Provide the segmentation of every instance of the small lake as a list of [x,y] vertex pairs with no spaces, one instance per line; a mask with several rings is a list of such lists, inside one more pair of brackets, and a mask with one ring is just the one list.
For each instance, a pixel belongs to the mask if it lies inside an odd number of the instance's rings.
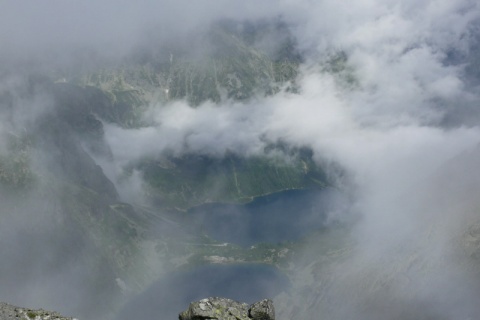
[[342,200],[342,195],[337,190],[330,188],[319,190],[290,190],[258,198],[250,203],[244,205],[224,204],[207,204],[192,208],[189,212],[195,225],[200,227],[211,237],[219,241],[233,243],[244,246],[248,246],[261,242],[275,243],[279,242],[297,240],[309,232],[324,227],[326,223],[328,215],[338,207]]
[[288,278],[276,269],[270,266],[254,264],[242,264],[240,265],[214,265],[202,266],[190,271],[172,273],[155,283],[144,292],[137,296],[122,309],[116,319],[121,320],[127,320],[136,319],[140,320],[163,319],[178,319],[178,314],[187,308],[190,302],[213,296],[218,296],[233,299],[241,302],[252,303],[265,298],[272,298],[289,287]]

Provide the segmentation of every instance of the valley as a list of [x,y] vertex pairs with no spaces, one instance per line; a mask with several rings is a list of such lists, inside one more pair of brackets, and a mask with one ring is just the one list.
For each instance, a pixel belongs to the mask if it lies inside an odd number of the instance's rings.
[[449,4],[443,0],[412,4],[379,0],[341,5],[328,1],[292,3],[274,0],[270,5],[190,2],[181,8],[172,2],[83,4],[47,0],[49,6],[6,4],[0,16],[0,105],[0,299],[9,313],[14,305],[31,307],[20,316],[34,320],[40,307],[85,320],[173,319],[193,301],[218,296],[251,303],[268,298],[274,301],[278,319],[381,320],[469,320],[478,318],[480,289],[479,142],[479,9],[467,0]]

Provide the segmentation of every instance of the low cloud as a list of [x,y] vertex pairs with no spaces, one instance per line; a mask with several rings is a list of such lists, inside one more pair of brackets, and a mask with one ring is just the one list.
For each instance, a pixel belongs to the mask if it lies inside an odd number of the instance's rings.
[[[480,11],[475,1],[394,1],[364,0],[349,4],[328,0],[320,2],[286,0],[242,3],[205,1],[191,3],[167,1],[156,3],[145,1],[133,5],[123,1],[94,3],[69,1],[6,3],[0,15],[0,42],[8,44],[3,54],[9,59],[46,52],[53,57],[64,48],[70,52],[78,47],[92,47],[103,55],[118,58],[159,30],[159,37],[185,34],[218,18],[253,19],[280,15],[289,25],[305,58],[298,81],[300,93],[281,92],[270,97],[257,97],[242,103],[226,100],[219,104],[207,102],[193,109],[183,100],[151,106],[146,116],[156,125],[135,129],[124,129],[105,123],[105,137],[112,150],[114,162],[103,166],[110,176],[115,178],[130,162],[166,151],[179,155],[186,153],[202,153],[220,157],[229,150],[246,156],[263,153],[266,141],[284,141],[290,144],[311,147],[318,162],[327,159],[345,168],[351,178],[354,200],[346,215],[356,212],[359,219],[351,234],[354,244],[349,257],[330,268],[329,278],[317,273],[319,283],[307,284],[308,289],[328,298],[305,302],[303,318],[323,312],[346,319],[393,318],[398,315],[414,318],[418,314],[449,319],[467,319],[479,314],[475,299],[480,292],[478,284],[473,280],[476,274],[470,256],[461,254],[460,247],[475,250],[466,240],[476,241],[476,234],[465,238],[471,226],[478,224],[478,201],[475,192],[480,182],[477,167],[480,127],[473,119],[480,119],[476,107],[480,102],[475,86],[465,76],[466,59],[450,60],[453,50],[461,57],[470,54],[471,40],[476,37]],[[348,69],[357,85],[346,86],[338,79],[339,75],[325,70],[323,63],[339,52],[346,53]],[[305,267],[292,276],[300,278],[313,271]],[[67,64],[76,59],[72,54],[58,54]],[[135,187],[124,192],[136,197],[130,190],[142,186],[139,177],[134,176]],[[331,284],[328,290],[322,287],[321,280]],[[2,121],[2,132],[8,131],[7,123]],[[22,108],[18,116],[29,118]],[[305,248],[313,256],[316,248]]]

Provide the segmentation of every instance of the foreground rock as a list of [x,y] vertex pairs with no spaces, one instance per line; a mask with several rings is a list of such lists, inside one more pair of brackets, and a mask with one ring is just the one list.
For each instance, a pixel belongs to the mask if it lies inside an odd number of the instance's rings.
[[193,320],[206,319],[229,320],[275,320],[275,313],[272,300],[266,299],[262,300],[250,305],[245,303],[241,303],[230,299],[214,297],[210,297],[196,302],[192,302],[187,310],[179,314],[179,320]]
[[65,317],[61,315],[56,312],[52,312],[41,309],[36,309],[38,310],[17,307],[6,303],[0,302],[0,319],[3,320],[65,320],[74,320],[74,318],[69,317]]

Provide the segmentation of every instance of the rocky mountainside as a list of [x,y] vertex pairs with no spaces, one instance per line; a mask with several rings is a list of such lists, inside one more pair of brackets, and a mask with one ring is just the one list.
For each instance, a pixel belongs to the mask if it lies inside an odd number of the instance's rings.
[[[191,105],[196,106],[208,100],[218,103],[225,99],[244,101],[258,95],[270,95],[278,92],[283,88],[295,90],[295,82],[299,66],[302,59],[295,46],[295,41],[285,24],[281,21],[265,22],[240,22],[225,20],[214,24],[205,30],[200,30],[181,40],[173,39],[163,42],[156,48],[149,43],[122,62],[91,71],[72,74],[65,71],[58,71],[57,75],[58,79],[85,86],[92,86],[106,91],[118,103],[117,108],[138,108],[146,103],[159,103],[181,99],[186,99]],[[131,116],[123,119],[131,121]],[[271,45],[265,46],[269,41]],[[122,121],[124,125],[130,124]]]

